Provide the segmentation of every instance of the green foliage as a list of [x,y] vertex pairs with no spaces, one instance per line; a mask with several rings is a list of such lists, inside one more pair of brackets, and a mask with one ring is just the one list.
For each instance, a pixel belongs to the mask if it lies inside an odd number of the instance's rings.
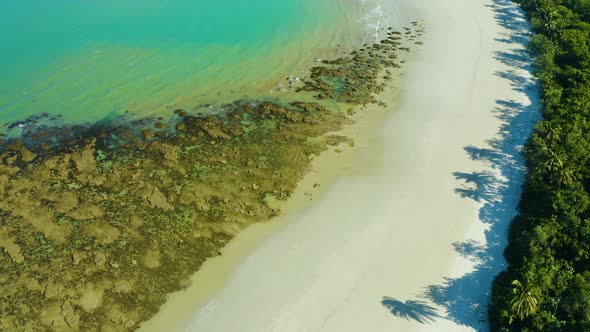
[[542,85],[543,118],[537,126],[525,149],[525,157],[528,173],[520,207],[520,212],[512,224],[509,236],[509,244],[505,254],[511,266],[494,280],[490,317],[493,331],[590,331],[590,75],[590,0],[516,0],[527,13],[535,34],[530,43],[530,49],[535,55],[536,74]]
[[511,311],[510,323],[516,318],[522,320],[529,316],[533,314],[537,311],[539,302],[538,297],[533,290],[526,286],[526,287],[518,280],[513,280],[512,285],[514,286],[513,291],[513,295],[512,299],[510,303],[512,312]]

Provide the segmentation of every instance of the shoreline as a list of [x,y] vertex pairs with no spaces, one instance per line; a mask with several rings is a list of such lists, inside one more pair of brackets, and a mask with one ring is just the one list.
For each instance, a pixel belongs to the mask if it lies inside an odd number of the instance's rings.
[[[0,327],[28,326],[85,329],[94,327],[134,329],[157,313],[170,294],[189,286],[191,277],[207,259],[221,255],[221,249],[245,227],[279,215],[279,202],[285,202],[310,168],[315,156],[343,144],[354,145],[350,138],[341,135],[343,127],[351,122],[354,105],[387,106],[377,95],[384,91],[393,73],[397,73],[408,50],[421,39],[422,27],[417,21],[403,33],[391,27],[383,30],[384,38],[335,59],[323,60],[293,87],[295,92],[301,92],[301,100],[289,102],[239,100],[213,109],[205,114],[177,108],[169,122],[162,117],[127,121],[123,116],[83,126],[44,125],[53,117],[45,113],[8,126],[20,130],[20,136],[0,141],[3,163],[0,168],[6,199],[0,202],[0,208],[8,218],[0,234],[7,241],[0,245],[7,254],[0,257],[7,270],[0,278],[2,288],[16,310],[0,317]],[[41,277],[32,277],[31,271],[41,266],[46,267]],[[326,165],[326,174],[336,176],[333,165]],[[16,296],[23,288],[28,290],[24,296]],[[304,198],[313,198],[310,193],[304,191]],[[372,112],[363,106],[358,112]]]
[[[266,240],[274,235],[287,229],[293,220],[325,195],[341,176],[348,176],[365,171],[368,166],[375,165],[378,153],[375,149],[376,136],[374,130],[392,111],[377,105],[355,106],[355,114],[348,117],[353,122],[343,126],[342,130],[333,133],[351,138],[355,145],[342,144],[331,148],[313,159],[310,172],[299,182],[291,197],[286,201],[279,204],[281,215],[270,220],[250,225],[242,231],[221,250],[222,255],[207,260],[203,265],[191,278],[191,284],[187,289],[171,294],[158,313],[151,319],[141,324],[138,331],[145,332],[166,330],[171,331],[182,331],[194,313],[204,306],[218,292],[226,285],[233,272],[247,256]],[[403,76],[403,71],[390,84],[386,91],[378,96],[378,100],[387,100],[389,107],[396,108],[399,101],[399,86]]]
[[404,71],[409,74],[402,88],[399,108],[382,123],[376,144],[379,148],[378,167],[369,171],[340,177],[319,200],[296,215],[288,225],[265,239],[241,262],[220,291],[194,315],[189,330],[258,331],[357,331],[362,330],[445,331],[487,331],[486,308],[493,277],[504,268],[502,252],[507,240],[508,225],[516,211],[524,172],[520,150],[538,117],[538,93],[524,43],[528,37],[522,30],[523,15],[511,1],[488,1],[479,4],[461,0],[443,4],[430,0],[416,2],[402,0],[407,15],[423,18],[426,25],[425,46],[415,54]]
[[[134,15],[130,8],[116,8],[120,5],[99,4],[94,12],[89,4],[77,6],[79,17],[85,17],[99,25],[108,23],[110,10],[114,10],[118,29],[132,38],[121,38],[122,34],[114,34],[107,24],[102,30],[89,23],[74,24],[74,16],[60,16],[60,27],[66,35],[63,39],[48,30],[46,40],[57,40],[50,49],[18,26],[19,17],[26,18],[26,6],[16,5],[5,8],[6,15],[13,16],[6,21],[7,27],[11,25],[15,33],[8,41],[21,37],[33,44],[35,51],[27,56],[27,65],[22,64],[16,47],[10,43],[6,44],[5,80],[0,107],[1,123],[10,123],[43,112],[63,116],[62,121],[75,124],[98,121],[107,116],[129,112],[139,117],[164,115],[178,108],[189,109],[196,104],[222,104],[233,100],[266,98],[270,93],[281,96],[275,89],[285,75],[298,75],[312,65],[313,56],[328,58],[335,55],[331,46],[342,45],[347,49],[354,46],[358,35],[364,34],[354,21],[350,24],[339,18],[342,0],[317,2],[305,0],[299,5],[293,4],[268,5],[263,2],[244,7],[243,2],[235,1],[200,6],[173,0],[156,12],[157,4],[148,4]],[[251,9],[285,11],[284,20],[269,15],[260,18],[268,26],[255,29],[251,23],[239,30],[237,22]],[[208,11],[218,19],[206,15],[193,22],[180,13],[173,15],[173,10]],[[141,39],[141,28],[159,31],[149,42]],[[222,12],[229,12],[231,5],[241,6],[233,20]],[[63,4],[59,3],[47,9],[59,16]],[[135,24],[129,26],[122,17],[135,16]],[[38,21],[39,26],[51,25],[49,18]],[[165,34],[173,32],[175,39],[166,41]],[[244,38],[246,42],[240,44],[236,39]],[[265,32],[270,24],[272,33]],[[158,16],[156,20],[149,19],[151,15]],[[71,37],[79,33],[83,35],[78,38]],[[352,7],[351,16],[358,10]],[[293,22],[298,14],[300,22]]]

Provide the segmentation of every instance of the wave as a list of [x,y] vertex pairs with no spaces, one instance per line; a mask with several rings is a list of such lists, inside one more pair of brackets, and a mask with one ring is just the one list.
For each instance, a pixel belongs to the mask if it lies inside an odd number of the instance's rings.
[[382,39],[387,27],[401,27],[402,18],[400,17],[397,3],[393,1],[375,0],[358,0],[358,4],[360,9],[361,15],[359,22],[363,27],[363,35],[361,39],[363,43],[370,42],[374,42]]

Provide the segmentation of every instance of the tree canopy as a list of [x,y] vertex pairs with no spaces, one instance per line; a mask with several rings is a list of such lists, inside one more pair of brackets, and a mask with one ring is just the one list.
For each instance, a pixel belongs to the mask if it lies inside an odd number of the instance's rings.
[[526,12],[535,34],[530,43],[530,48],[535,57],[536,74],[542,84],[542,119],[537,125],[525,148],[525,158],[528,171],[518,214],[512,224],[505,254],[510,266],[494,280],[491,306],[489,313],[493,331],[590,331],[590,99],[590,0],[515,0]]

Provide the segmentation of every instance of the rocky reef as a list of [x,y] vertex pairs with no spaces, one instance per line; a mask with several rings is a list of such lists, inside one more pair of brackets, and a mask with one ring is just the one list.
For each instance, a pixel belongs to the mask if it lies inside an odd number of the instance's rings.
[[343,103],[346,107],[373,102],[393,70],[401,65],[396,60],[403,41],[410,45],[418,35],[416,23],[407,37],[391,29],[384,40],[313,68],[299,90],[314,92],[319,100],[315,102],[239,101],[218,107],[219,112],[200,114],[179,109],[171,119],[111,120],[84,126],[37,125],[39,117],[12,124],[12,128],[22,128],[19,137],[4,137],[0,142],[0,299],[0,330],[19,331],[71,331],[80,330],[123,331],[136,329],[138,324],[154,315],[170,293],[187,287],[190,277],[206,259],[220,254],[220,249],[241,230],[252,223],[268,220],[280,212],[272,202],[289,199],[298,181],[310,170],[312,158],[331,146],[345,142],[346,138],[328,134],[339,130],[347,121],[347,114],[338,107],[329,107],[326,99]]

